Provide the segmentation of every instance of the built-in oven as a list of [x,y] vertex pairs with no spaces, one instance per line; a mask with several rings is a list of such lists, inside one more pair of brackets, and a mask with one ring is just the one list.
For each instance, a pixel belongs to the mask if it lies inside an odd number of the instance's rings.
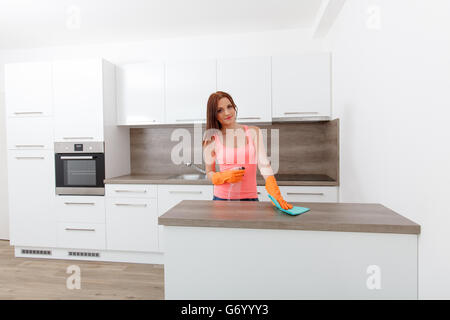
[[104,149],[104,142],[56,142],[54,146],[55,160],[56,195],[104,195],[105,164]]

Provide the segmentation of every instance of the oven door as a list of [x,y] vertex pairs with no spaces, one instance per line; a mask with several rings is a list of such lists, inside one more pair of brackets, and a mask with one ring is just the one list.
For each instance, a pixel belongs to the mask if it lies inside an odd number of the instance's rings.
[[55,158],[56,194],[65,195],[104,195],[104,188],[105,168],[104,153],[56,153]]

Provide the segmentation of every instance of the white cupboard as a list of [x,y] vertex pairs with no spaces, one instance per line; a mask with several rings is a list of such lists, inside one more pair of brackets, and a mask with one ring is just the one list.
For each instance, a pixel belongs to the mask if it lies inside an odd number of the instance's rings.
[[237,58],[219,59],[217,62],[217,90],[224,91],[231,95],[238,109],[237,118],[237,122],[271,122],[272,118],[271,111],[271,61],[270,57],[246,57],[244,58]]
[[25,63],[13,63],[5,65],[5,102],[8,117],[45,116],[51,116],[53,112],[52,107],[52,66],[51,62],[27,62]]
[[166,122],[178,124],[187,123],[199,123],[206,122],[207,101],[211,93],[216,92],[216,60],[209,60],[183,61],[170,61],[166,63],[166,74],[165,78],[166,94]]
[[314,53],[291,56],[272,56],[272,116],[274,119],[285,118],[298,118],[331,117],[331,58],[329,53]]
[[164,62],[146,62],[144,63],[135,63],[122,65],[116,67],[117,98],[118,110],[118,125],[160,124],[165,122],[164,87]]
[[54,247],[56,244],[56,220],[54,212],[55,183],[54,158],[54,154],[52,150],[8,150],[8,181],[9,203],[11,233],[11,244],[18,246],[33,246]]
[[7,143],[8,149],[21,149],[25,150],[30,149],[54,149],[53,136],[53,117],[12,117],[7,119],[6,123],[7,131]]
[[55,61],[53,64],[53,95],[54,99],[55,141],[63,141],[61,142],[86,140],[91,141],[103,141],[103,59],[87,59],[84,60]]
[[147,252],[158,251],[158,229],[157,198],[107,198],[106,206],[107,214],[106,224],[107,230],[107,250],[140,251]]

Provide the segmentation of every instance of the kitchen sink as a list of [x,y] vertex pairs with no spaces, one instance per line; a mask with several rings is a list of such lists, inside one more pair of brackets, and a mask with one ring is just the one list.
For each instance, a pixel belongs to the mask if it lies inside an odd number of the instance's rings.
[[175,179],[192,180],[206,180],[207,178],[205,174],[197,174],[193,173],[195,174],[182,174],[174,176],[171,176],[167,178],[169,179]]

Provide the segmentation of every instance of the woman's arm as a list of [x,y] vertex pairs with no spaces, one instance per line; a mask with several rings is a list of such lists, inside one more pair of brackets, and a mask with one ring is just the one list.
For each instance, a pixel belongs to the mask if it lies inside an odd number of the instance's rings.
[[[261,131],[258,127],[253,126],[249,128],[254,129],[254,134],[256,135],[256,139],[253,140],[256,141],[256,152],[258,167],[261,173],[265,180],[265,187],[268,193],[273,196],[283,209],[291,209],[293,206],[285,201],[282,196],[278,186],[269,160],[268,161],[266,150],[265,150],[263,137]],[[276,204],[272,202],[274,205]]]
[[216,155],[214,150],[215,148],[215,142],[213,137],[212,140],[207,142],[205,142],[203,149],[203,153],[205,164],[205,169],[208,180],[212,181],[212,177],[216,171],[215,170]]
[[266,150],[264,146],[264,142],[261,130],[255,126],[250,126],[249,129],[252,130],[253,141],[255,142],[256,148],[256,158],[258,167],[261,174],[265,180],[270,176],[274,175],[274,173],[271,166],[270,161],[267,156]]

